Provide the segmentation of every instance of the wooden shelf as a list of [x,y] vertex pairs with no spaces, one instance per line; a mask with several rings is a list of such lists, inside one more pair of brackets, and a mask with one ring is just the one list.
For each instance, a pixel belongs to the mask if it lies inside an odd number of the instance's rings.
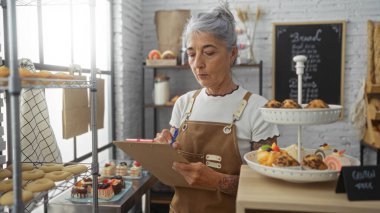
[[366,85],[366,93],[376,94],[380,94],[380,84],[374,84],[370,82],[367,82]]

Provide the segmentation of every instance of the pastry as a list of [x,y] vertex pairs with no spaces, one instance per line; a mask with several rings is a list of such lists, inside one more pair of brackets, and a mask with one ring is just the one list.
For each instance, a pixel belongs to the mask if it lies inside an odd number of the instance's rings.
[[[287,153],[288,154],[293,158],[297,160],[298,160],[298,146],[297,144],[293,144],[289,146],[284,149]],[[304,148],[302,146],[301,149],[301,160],[305,154]]]
[[287,154],[283,154],[276,158],[273,162],[273,166],[280,167],[285,167],[300,166],[300,165],[297,160],[292,157],[291,156]]
[[19,70],[19,74],[21,78],[31,78],[35,77],[35,74],[32,72],[24,68],[20,68]]
[[128,174],[128,167],[126,162],[122,162],[116,166],[116,168],[115,175],[120,176],[127,176]]
[[[5,192],[9,191],[13,189],[13,179],[5,179],[7,180],[0,181],[0,192]],[[22,180],[22,185],[24,186],[26,183],[26,181]]]
[[80,164],[72,164],[74,165],[70,165],[63,167],[62,171],[64,171],[72,173],[74,175],[78,175],[82,173],[87,171],[88,170],[87,166]]
[[[0,201],[0,205],[4,205],[5,206],[9,205],[13,205],[13,200],[14,194],[13,196],[13,191],[9,191],[1,196]],[[22,191],[22,200],[24,203],[29,201],[33,199],[33,193],[29,191],[23,190]]]
[[98,185],[98,198],[107,200],[111,199],[114,196],[114,192],[112,187],[110,183],[102,183]]
[[148,55],[148,59],[152,60],[155,59],[161,59],[161,52],[158,50],[151,50]]
[[331,149],[330,145],[327,144],[327,143],[323,143],[325,144],[320,145],[318,149],[316,150],[314,154],[319,155],[323,158],[321,159],[323,159],[328,155],[332,153],[332,149]]
[[161,56],[162,59],[176,59],[176,57],[175,53],[170,50],[167,50],[163,52]]
[[48,163],[44,164],[40,167],[38,168],[44,171],[46,173],[55,171],[59,171],[63,169],[63,164],[51,163]]
[[[21,171],[29,171],[34,169],[34,167],[32,163],[21,163]],[[7,170],[12,171],[13,165],[9,165],[6,169],[9,169]]]
[[107,176],[111,176],[115,175],[115,171],[116,169],[114,164],[112,163],[106,163],[104,166],[103,171],[103,175]]
[[33,192],[40,192],[47,191],[54,187],[55,185],[54,181],[51,180],[46,178],[42,178],[40,179],[34,180],[34,181],[30,183],[25,186],[25,190],[27,190]]
[[305,108],[329,108],[328,104],[326,104],[323,100],[319,99],[315,99],[311,101],[310,101]]
[[281,108],[296,109],[300,109],[302,108],[301,105],[300,105],[295,101],[291,99],[285,99],[281,104]]
[[10,170],[4,169],[0,169],[0,181],[6,178],[8,178],[12,176],[12,172]]
[[27,171],[23,171],[22,174],[22,179],[25,180],[35,180],[41,178],[45,175],[45,172],[43,170],[37,169],[32,169],[34,170]]
[[134,177],[138,177],[141,176],[142,172],[142,168],[140,163],[138,161],[134,161],[133,164],[132,168],[130,170],[130,176]]
[[8,77],[10,72],[9,73],[9,69],[5,66],[0,66],[0,78],[4,78]]
[[330,155],[326,156],[324,160],[325,164],[327,164],[328,168],[332,170],[336,170],[340,171],[343,166],[351,166],[352,164],[349,158],[346,157],[344,153],[346,151],[344,150],[339,151],[335,149],[333,153]]
[[283,152],[284,151],[280,150],[278,146],[274,143],[272,145],[264,145],[259,148],[256,153],[256,158],[258,163],[262,165],[269,166],[271,167],[273,163]]
[[324,163],[322,158],[321,157],[321,156],[313,154],[309,154],[305,156],[302,161],[301,164],[303,167],[303,168],[307,169],[324,170],[328,169],[327,165]]
[[72,187],[71,192],[71,197],[76,198],[84,198],[88,197],[89,193],[88,191],[88,187],[83,180],[76,182],[74,186]]
[[54,172],[46,173],[44,177],[45,178],[47,178],[52,180],[56,182],[59,181],[67,180],[68,179],[72,177],[73,175],[72,173],[65,171],[52,171]]
[[264,107],[269,108],[279,108],[281,107],[281,103],[278,101],[273,99],[269,101],[264,105]]

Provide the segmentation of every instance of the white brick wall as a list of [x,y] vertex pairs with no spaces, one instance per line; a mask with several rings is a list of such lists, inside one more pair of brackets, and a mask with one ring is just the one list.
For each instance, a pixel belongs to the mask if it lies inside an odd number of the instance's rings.
[[[303,144],[315,147],[325,142],[336,146],[340,149],[344,148],[353,156],[359,157],[359,142],[360,138],[349,119],[348,114],[360,86],[360,80],[365,78],[367,58],[367,30],[366,23],[368,19],[380,21],[380,0],[311,0],[307,1],[299,0],[236,0],[231,2],[231,8],[238,6],[249,6],[254,11],[258,4],[263,12],[262,18],[258,24],[254,47],[256,59],[264,61],[264,96],[271,99],[272,79],[272,22],[295,22],[343,20],[347,20],[346,53],[344,89],[344,119],[336,123],[327,125],[303,127]],[[121,104],[117,112],[118,131],[118,135],[125,135],[127,126],[124,122],[136,115],[136,111],[124,109],[134,99],[124,95],[126,91],[136,93],[141,92],[140,88],[129,90],[126,79],[139,81],[142,73],[121,62],[120,58],[134,66],[139,67],[149,51],[157,47],[157,42],[154,21],[154,12],[158,10],[189,9],[195,12],[206,10],[216,4],[218,0],[149,0],[135,1],[123,1],[123,17],[122,26],[123,38],[119,38],[119,32],[115,32],[117,38],[123,43],[115,48],[124,48],[116,57],[115,62],[118,66],[116,78],[120,77],[118,85],[124,94],[117,98],[117,105]],[[171,81],[172,95],[180,94],[189,89],[197,86],[195,82],[188,84],[183,89],[182,84],[187,81],[190,75],[184,71],[172,72],[171,77],[177,81]],[[257,74],[247,72],[240,72],[236,75],[239,84],[257,92]],[[280,142],[284,145],[295,143],[297,139],[297,131],[295,127],[289,126],[280,126],[281,135]],[[164,110],[159,116],[160,128],[167,127],[168,117],[171,113]],[[367,150],[366,163],[374,163],[374,152]],[[151,131],[148,124],[151,124],[151,119],[146,119],[147,130]],[[147,88],[146,96],[151,94],[151,87]],[[145,82],[151,82],[152,78],[148,76]],[[138,50],[131,55],[129,49]],[[120,4],[121,0],[117,0],[114,4]],[[247,80],[245,75],[249,75],[250,80]],[[131,113],[135,115],[121,113]]]

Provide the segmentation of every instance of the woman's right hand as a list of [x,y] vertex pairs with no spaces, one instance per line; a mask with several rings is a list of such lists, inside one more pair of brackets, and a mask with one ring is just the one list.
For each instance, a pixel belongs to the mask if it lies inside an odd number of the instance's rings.
[[[175,129],[173,126],[170,130],[166,129],[164,129],[159,133],[157,133],[155,139],[154,137],[154,141],[162,143],[170,143],[172,139],[172,131],[174,134]],[[180,149],[180,145],[178,141],[175,141],[172,145],[173,148],[176,149]]]

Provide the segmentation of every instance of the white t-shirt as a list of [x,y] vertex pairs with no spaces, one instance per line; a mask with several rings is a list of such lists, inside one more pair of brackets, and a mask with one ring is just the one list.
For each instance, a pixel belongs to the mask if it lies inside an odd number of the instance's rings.
[[[237,137],[241,156],[250,151],[250,141],[258,141],[280,135],[277,126],[278,125],[271,124],[263,120],[259,108],[263,106],[267,101],[264,97],[254,94],[252,94],[244,111],[240,118],[240,120],[235,123],[237,131]],[[196,121],[203,121],[214,122],[231,123],[233,119],[233,115],[237,110],[239,105],[247,91],[244,88],[240,87],[231,93],[224,96],[210,96],[206,94],[206,89],[203,88],[195,101],[189,120]],[[185,119],[185,112],[195,91],[195,90],[182,95],[176,102],[173,109],[170,124],[172,126],[178,128]]]

